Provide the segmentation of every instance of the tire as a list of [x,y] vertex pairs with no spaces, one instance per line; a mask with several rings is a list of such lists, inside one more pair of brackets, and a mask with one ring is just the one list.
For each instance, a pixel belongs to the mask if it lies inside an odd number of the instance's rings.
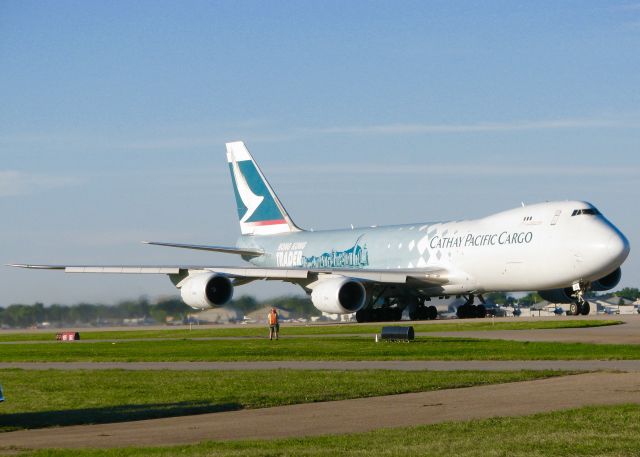
[[403,318],[402,317],[403,310],[399,308],[393,308],[389,309],[389,315],[390,319],[389,320],[395,321],[399,321]]
[[456,310],[456,314],[459,319],[463,319],[469,317],[470,306],[465,304],[463,305],[462,305]]
[[355,316],[358,323],[370,322],[371,320],[371,316],[369,311],[367,310],[360,310],[358,311],[357,311]]
[[573,316],[575,316],[579,314],[580,306],[578,303],[574,302],[573,301],[570,305],[569,310],[569,314]]
[[584,302],[580,307],[580,314],[585,316],[589,314],[590,312],[590,305],[588,302]]
[[426,308],[427,315],[427,319],[431,320],[435,320],[437,317],[437,308],[433,305]]
[[482,305],[477,305],[476,312],[476,317],[481,318],[486,318],[487,314],[487,311],[485,306],[481,304]]

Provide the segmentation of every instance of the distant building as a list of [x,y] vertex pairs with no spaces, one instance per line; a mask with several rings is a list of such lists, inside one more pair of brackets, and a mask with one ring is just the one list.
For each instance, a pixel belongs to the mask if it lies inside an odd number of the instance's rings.
[[559,315],[566,314],[566,310],[559,304],[552,303],[545,300],[535,303],[529,308],[529,312],[531,316],[546,316],[550,317]]
[[213,308],[197,313],[190,314],[189,318],[201,323],[222,324],[233,323],[242,321],[244,315],[238,310],[231,307],[223,307],[219,308]]
[[596,303],[601,311],[607,314],[638,314],[638,303],[631,300],[613,295],[609,296],[599,297],[591,302]]
[[[266,306],[251,312],[245,315],[245,320],[252,322],[259,323],[267,324],[267,316],[271,310],[273,306]],[[292,319],[292,313],[289,311],[281,308],[275,307],[278,314],[280,321],[286,321]]]

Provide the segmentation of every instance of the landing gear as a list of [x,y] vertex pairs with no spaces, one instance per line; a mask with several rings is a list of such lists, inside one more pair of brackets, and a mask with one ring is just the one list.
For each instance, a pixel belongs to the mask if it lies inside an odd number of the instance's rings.
[[580,308],[579,303],[575,302],[572,302],[569,307],[569,315],[575,316],[579,314],[579,310]]
[[436,319],[437,315],[437,310],[435,306],[428,306],[420,305],[414,309],[409,311],[409,316],[411,320],[432,320]]
[[574,302],[570,304],[569,310],[568,314],[574,316],[581,315],[585,315],[583,316],[589,315],[590,311],[590,304],[586,300],[582,302]]
[[397,307],[393,308],[386,308],[364,309],[356,312],[356,321],[360,323],[365,322],[376,322],[397,321],[401,320],[402,314],[402,309]]
[[485,318],[487,314],[486,308],[483,304],[477,305],[473,305],[474,299],[475,298],[472,293],[467,299],[467,301],[457,309],[456,314],[459,319],[472,318]]
[[587,291],[589,286],[582,283],[577,283],[573,285],[574,292],[575,290],[576,302],[570,303],[570,308],[568,314],[576,316],[579,315],[588,315],[590,312],[590,304],[584,297],[585,292]]
[[581,305],[580,310],[580,314],[583,315],[588,315],[590,312],[590,306],[589,302],[586,301]]

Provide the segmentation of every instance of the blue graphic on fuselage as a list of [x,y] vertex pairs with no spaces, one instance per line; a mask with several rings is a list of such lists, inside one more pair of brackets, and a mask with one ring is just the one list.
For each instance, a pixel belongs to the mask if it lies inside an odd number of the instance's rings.
[[[237,162],[238,167],[252,192],[258,196],[262,196],[264,199],[246,222],[248,223],[268,221],[283,220],[284,218],[271,194],[253,162],[249,160]],[[243,218],[248,209],[243,202],[238,190],[236,181],[233,170],[233,163],[229,163],[233,187],[237,205],[238,215],[241,220]]]
[[312,256],[310,257],[302,256],[302,266],[309,268],[359,268],[369,266],[368,251],[366,245],[360,246],[359,242],[361,237],[359,237],[353,247],[343,251],[337,251],[333,250],[330,252],[324,253],[318,256]]

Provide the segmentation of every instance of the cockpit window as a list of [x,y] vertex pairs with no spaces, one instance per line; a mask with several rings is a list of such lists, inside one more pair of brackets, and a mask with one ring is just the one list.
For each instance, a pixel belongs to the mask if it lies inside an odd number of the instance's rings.
[[598,210],[594,208],[587,208],[583,209],[577,209],[573,211],[571,216],[575,216],[584,214],[585,215],[591,215],[595,216],[600,214]]

